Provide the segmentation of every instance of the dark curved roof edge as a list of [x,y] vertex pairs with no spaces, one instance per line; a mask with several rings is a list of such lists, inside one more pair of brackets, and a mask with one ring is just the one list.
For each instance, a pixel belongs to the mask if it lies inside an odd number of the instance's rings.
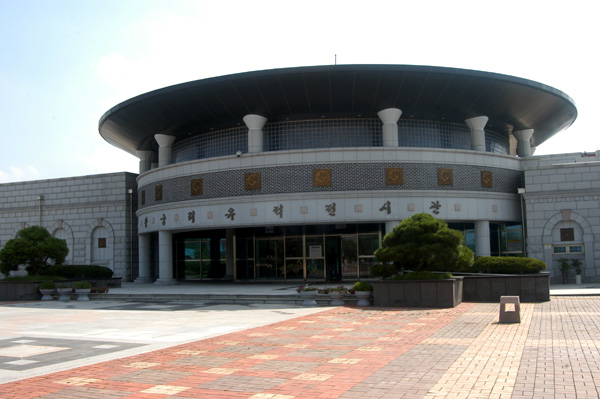
[[[415,118],[437,115],[443,116],[445,120],[460,122],[470,116],[485,115],[490,117],[488,124],[497,130],[535,128],[534,141],[537,146],[556,133],[570,126],[578,116],[575,102],[563,92],[550,86],[527,79],[496,73],[447,67],[404,65],[360,65],[332,65],[283,68],[240,73],[209,78],[173,85],[136,96],[111,108],[99,119],[99,133],[110,143],[132,154],[138,149],[149,149],[154,134],[167,131],[173,134],[220,122],[239,121],[246,113],[259,113],[272,118],[284,114],[292,115],[324,113],[334,115],[340,111],[350,111],[376,114],[376,106],[391,107],[396,106],[403,110],[403,118],[413,113]],[[341,93],[332,93],[332,84]]]

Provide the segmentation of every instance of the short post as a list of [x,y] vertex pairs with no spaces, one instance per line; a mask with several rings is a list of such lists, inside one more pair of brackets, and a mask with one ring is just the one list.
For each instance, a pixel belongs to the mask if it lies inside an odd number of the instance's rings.
[[[500,301],[499,323],[520,323],[520,296],[501,296]],[[507,310],[507,304],[511,304],[514,305],[514,310]]]

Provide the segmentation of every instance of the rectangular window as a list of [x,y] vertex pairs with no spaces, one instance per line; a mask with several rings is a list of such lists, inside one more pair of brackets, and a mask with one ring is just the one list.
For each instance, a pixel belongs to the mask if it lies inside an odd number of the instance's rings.
[[569,246],[569,253],[583,253],[583,246],[579,245],[571,245],[573,246]]
[[574,254],[583,253],[584,251],[584,246],[582,245],[555,245],[557,246],[553,246],[553,253],[556,254]]
[[98,241],[98,248],[106,248],[106,238],[99,238]]
[[561,228],[560,231],[560,240],[564,242],[569,241],[574,241],[574,228]]
[[553,253],[558,254],[562,254],[567,252],[567,250],[566,246],[553,246]]

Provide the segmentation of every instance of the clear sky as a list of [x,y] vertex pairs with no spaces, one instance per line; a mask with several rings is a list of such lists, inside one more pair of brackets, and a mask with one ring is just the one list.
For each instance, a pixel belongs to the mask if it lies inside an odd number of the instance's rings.
[[431,65],[471,69],[508,74],[540,82],[558,88],[576,101],[579,114],[573,125],[537,148],[536,155],[600,150],[600,140],[594,121],[599,106],[598,49],[600,32],[595,3],[590,1],[461,1],[406,1],[402,0],[338,1],[185,0],[0,0],[0,183],[123,171],[138,172],[138,159],[106,143],[98,134],[98,122],[103,113],[115,105],[136,95],[173,84],[232,73],[274,68],[333,64],[337,53],[337,64],[400,64]]

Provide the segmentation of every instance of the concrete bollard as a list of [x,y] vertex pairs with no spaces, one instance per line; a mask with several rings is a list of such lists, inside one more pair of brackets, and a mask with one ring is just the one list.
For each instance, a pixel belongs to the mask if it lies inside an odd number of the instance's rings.
[[[500,301],[499,323],[520,323],[520,296],[501,296]],[[514,310],[507,311],[506,306],[508,304],[514,304]]]

